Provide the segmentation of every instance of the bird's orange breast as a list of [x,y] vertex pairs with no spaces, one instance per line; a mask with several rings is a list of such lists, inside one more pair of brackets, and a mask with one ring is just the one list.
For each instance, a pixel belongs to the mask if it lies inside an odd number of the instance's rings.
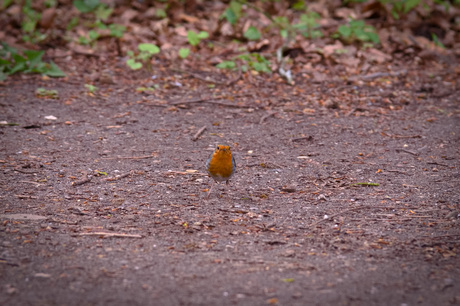
[[232,175],[234,171],[234,167],[233,158],[230,150],[222,149],[215,151],[212,155],[209,161],[208,166],[208,171],[211,176],[216,180],[221,181],[228,180]]

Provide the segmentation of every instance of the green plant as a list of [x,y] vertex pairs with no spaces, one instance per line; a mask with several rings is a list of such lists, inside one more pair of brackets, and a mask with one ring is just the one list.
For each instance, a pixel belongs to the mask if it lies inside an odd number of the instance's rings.
[[[87,36],[80,36],[78,40],[80,44],[88,45],[92,45],[99,39],[100,35],[99,30],[110,30],[110,37],[121,38],[126,30],[125,26],[118,24],[111,24],[107,25],[102,21],[106,21],[109,18],[113,11],[114,10],[98,0],[74,0],[73,4],[80,12],[85,14],[89,13],[93,14],[95,18],[95,22],[92,24],[90,24],[90,28],[94,28],[88,32]],[[67,26],[68,31],[69,30],[76,26],[79,22],[79,17],[74,17]]]
[[432,33],[432,39],[435,45],[444,49],[445,49],[445,48],[444,44],[440,41],[436,34]]
[[73,29],[78,25],[80,20],[79,17],[76,16],[72,18],[71,19],[67,25],[66,28],[67,31],[69,31]]
[[187,37],[189,44],[193,46],[197,46],[201,41],[201,40],[205,39],[209,37],[209,35],[207,32],[203,31],[201,31],[198,33],[192,30],[189,30],[187,33]]
[[[424,3],[420,0],[379,0],[380,4],[387,5],[391,8],[391,13],[394,19],[399,19],[403,15],[405,15],[412,10],[422,3],[426,6],[426,3]],[[447,9],[450,5],[449,1],[443,0],[431,0],[435,3],[444,5]],[[369,0],[347,0],[343,3],[360,3],[369,2]],[[456,1],[458,2],[458,0],[454,0]]]
[[118,24],[110,24],[108,27],[110,31],[110,34],[112,37],[121,38],[126,30],[126,27],[122,25]]
[[42,58],[45,51],[25,50],[21,53],[15,48],[11,47],[5,43],[2,42],[0,52],[0,80],[4,80],[7,76],[18,72],[29,73],[38,73],[52,77],[64,77],[65,75],[54,62],[50,61],[50,63],[43,62]]
[[232,0],[227,8],[224,12],[221,18],[225,18],[230,24],[234,26],[242,15],[242,5],[240,2]]
[[155,86],[155,87],[137,87],[136,90],[137,92],[142,93],[151,93],[155,91],[155,88],[157,88],[160,86],[156,85]]
[[150,59],[156,54],[160,53],[160,49],[157,45],[147,43],[143,43],[138,45],[139,52],[137,55],[131,50],[127,52],[129,58],[126,63],[132,70],[137,70],[142,68],[144,63],[147,67],[147,71],[151,71],[151,66]]
[[401,14],[404,15],[406,14],[417,6],[418,6],[421,1],[422,0],[381,0],[379,1],[383,4],[389,3],[392,7],[391,11],[393,18],[398,19],[400,18]]
[[294,29],[295,29],[301,33],[305,38],[318,38],[323,36],[322,32],[319,29],[320,26],[317,21],[320,19],[320,15],[318,13],[314,12],[308,12],[306,13],[301,15],[300,20],[298,23],[293,25]]
[[346,25],[340,25],[335,36],[335,37],[339,37],[347,43],[351,43],[356,40],[362,42],[369,42],[377,44],[380,43],[379,37],[374,27],[366,24],[363,20],[352,20]]
[[37,88],[35,92],[36,97],[40,98],[51,99],[57,99],[59,98],[57,90],[48,90],[44,88]]
[[215,66],[218,68],[221,69],[232,69],[236,68],[236,62],[234,61],[223,61]]
[[101,4],[99,0],[74,0],[73,3],[74,7],[78,9],[80,12],[85,13],[94,12],[97,8]]
[[23,33],[22,37],[23,41],[34,43],[38,43],[46,39],[47,35],[42,33],[37,30],[37,25],[41,18],[41,14],[33,9],[31,4],[31,0],[25,0],[22,6],[22,17],[21,26]]
[[100,36],[98,32],[94,30],[90,30],[87,35],[88,36],[80,36],[78,40],[79,43],[84,45],[88,45],[92,44],[97,41],[97,40],[99,37]]
[[250,26],[245,32],[243,35],[246,39],[251,40],[258,40],[261,38],[261,34],[257,28],[253,26]]
[[94,94],[98,89],[99,88],[91,84],[86,84],[84,85],[87,90],[88,94]]
[[179,51],[179,56],[183,59],[187,58],[190,53],[190,49],[188,48],[181,48]]
[[238,59],[245,63],[241,67],[241,71],[247,71],[251,69],[258,72],[267,73],[271,73],[270,63],[264,56],[258,53],[251,53],[247,54],[242,54],[234,58],[234,60],[228,61],[224,61],[215,66],[220,69],[236,69],[236,64],[235,60]]

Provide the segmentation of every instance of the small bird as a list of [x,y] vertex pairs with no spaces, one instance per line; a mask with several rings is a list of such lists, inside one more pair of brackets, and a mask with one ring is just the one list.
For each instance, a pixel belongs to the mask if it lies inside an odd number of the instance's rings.
[[229,146],[223,145],[218,145],[214,152],[211,154],[206,163],[206,168],[209,174],[214,180],[210,189],[208,193],[207,198],[209,198],[212,189],[214,185],[214,181],[219,182],[226,181],[227,186],[229,180],[235,172],[236,166],[235,160],[232,154]]

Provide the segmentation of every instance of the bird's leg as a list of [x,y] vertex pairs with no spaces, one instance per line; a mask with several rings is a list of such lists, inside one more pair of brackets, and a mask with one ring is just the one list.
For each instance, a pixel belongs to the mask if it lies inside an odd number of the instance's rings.
[[215,182],[216,181],[212,180],[211,188],[209,189],[208,194],[206,198],[207,199],[209,199],[213,186],[214,186]]

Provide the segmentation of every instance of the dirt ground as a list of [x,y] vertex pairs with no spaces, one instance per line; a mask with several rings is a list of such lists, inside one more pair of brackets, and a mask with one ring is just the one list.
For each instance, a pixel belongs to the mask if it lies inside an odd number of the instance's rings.
[[[117,85],[96,84],[100,90],[91,95],[83,86],[84,81],[48,80],[35,76],[13,76],[2,86],[0,95],[1,183],[0,200],[0,305],[391,305],[460,305],[460,175],[459,170],[460,140],[458,76],[447,71],[408,70],[404,75],[388,76],[386,80],[348,81],[334,77],[334,71],[321,83],[295,75],[296,85],[290,87],[276,77],[255,77],[241,81],[230,87],[211,86],[190,76],[164,72],[156,81],[160,88],[152,94],[135,93],[136,81],[120,74]],[[216,144],[230,144],[237,163],[237,171],[228,186],[222,185],[214,189],[208,201],[205,197],[211,182],[203,166]],[[38,98],[34,91],[39,87],[58,90],[58,99]],[[196,135],[201,127],[207,127],[200,135]]]

